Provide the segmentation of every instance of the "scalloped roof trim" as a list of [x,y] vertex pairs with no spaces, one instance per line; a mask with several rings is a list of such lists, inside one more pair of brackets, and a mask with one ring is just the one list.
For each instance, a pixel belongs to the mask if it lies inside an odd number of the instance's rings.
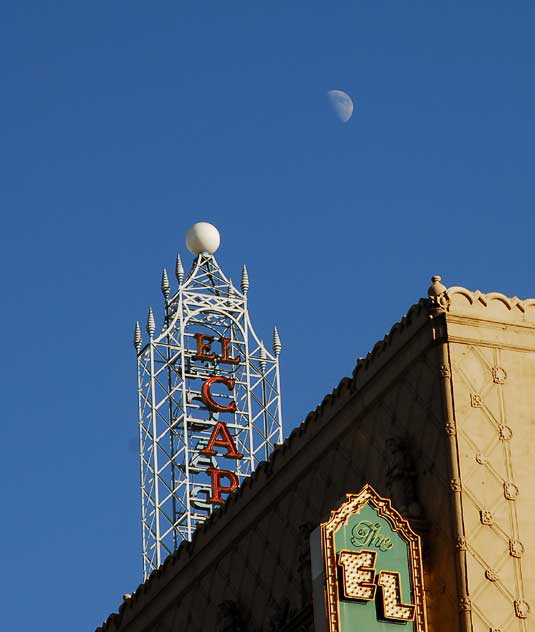
[[[528,312],[529,308],[535,308],[535,298],[520,299],[518,296],[509,297],[499,292],[482,293],[480,290],[472,291],[466,288],[459,286],[453,286],[447,289],[447,295],[451,302],[454,296],[459,295],[464,296],[471,307],[476,307],[490,308],[493,302],[498,302],[503,304],[508,310],[512,312],[516,309],[524,315]],[[454,305],[452,311],[456,311]]]

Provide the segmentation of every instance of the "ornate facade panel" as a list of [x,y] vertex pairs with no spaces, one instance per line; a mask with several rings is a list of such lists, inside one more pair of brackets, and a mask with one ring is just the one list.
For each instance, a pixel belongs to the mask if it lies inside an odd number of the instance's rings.
[[[513,331],[509,330],[509,340],[504,340],[504,328],[495,328],[496,342],[492,345],[492,327],[488,325],[482,333],[482,327],[468,324],[452,328],[456,336],[462,335],[467,340],[449,344],[453,376],[457,441],[461,479],[462,508],[467,550],[467,581],[470,598],[474,632],[487,632],[494,629],[512,632],[528,632],[535,623],[529,612],[535,596],[533,579],[535,534],[533,493],[530,488],[535,477],[535,459],[530,455],[535,437],[535,398],[533,388],[535,381],[535,357],[534,353],[510,348],[517,343],[526,344],[526,329],[521,342]],[[503,317],[507,308],[502,301],[500,306],[494,306],[497,315]],[[481,399],[478,407],[473,406],[473,395],[476,391]],[[526,551],[528,540],[531,545],[531,559]]]

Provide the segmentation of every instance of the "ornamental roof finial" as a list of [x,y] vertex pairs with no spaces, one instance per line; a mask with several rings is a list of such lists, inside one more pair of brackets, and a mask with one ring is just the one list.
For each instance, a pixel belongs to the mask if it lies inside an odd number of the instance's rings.
[[433,275],[431,279],[432,283],[428,290],[428,297],[430,298],[437,297],[444,293],[447,289],[441,282],[441,276],[437,275]]
[[432,284],[428,290],[428,297],[431,302],[436,306],[444,308],[447,308],[449,301],[447,294],[447,288],[441,282],[441,276],[437,275],[433,275],[431,280]]

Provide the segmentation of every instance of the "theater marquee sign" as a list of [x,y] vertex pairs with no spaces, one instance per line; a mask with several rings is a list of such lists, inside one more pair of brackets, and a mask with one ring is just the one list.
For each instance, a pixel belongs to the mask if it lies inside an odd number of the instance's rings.
[[320,527],[323,564],[322,580],[328,632],[395,632],[393,624],[403,626],[407,632],[425,632],[426,628],[423,589],[423,575],[419,537],[414,533],[405,519],[391,507],[389,500],[380,497],[368,484],[359,494],[347,496],[347,501],[331,514],[331,518]]

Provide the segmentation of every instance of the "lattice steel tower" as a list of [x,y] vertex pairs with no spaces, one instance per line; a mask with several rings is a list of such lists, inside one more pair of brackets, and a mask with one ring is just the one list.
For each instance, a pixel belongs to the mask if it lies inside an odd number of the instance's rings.
[[267,459],[275,444],[283,440],[278,357],[282,347],[276,327],[273,336],[273,353],[268,352],[253,330],[247,309],[248,275],[244,265],[240,292],[224,274],[213,255],[219,244],[219,234],[213,225],[202,222],[192,226],[186,237],[187,246],[196,256],[186,280],[180,257],[176,261],[177,291],[172,294],[167,272],[163,271],[161,287],[164,298],[164,314],[162,330],[158,333],[152,309],[148,312],[147,327],[149,341],[143,345],[140,325],[136,324],[134,339],[138,363],[139,425],[140,452],[143,564],[145,579],[184,540],[190,540],[194,530],[255,468],[260,461]]

